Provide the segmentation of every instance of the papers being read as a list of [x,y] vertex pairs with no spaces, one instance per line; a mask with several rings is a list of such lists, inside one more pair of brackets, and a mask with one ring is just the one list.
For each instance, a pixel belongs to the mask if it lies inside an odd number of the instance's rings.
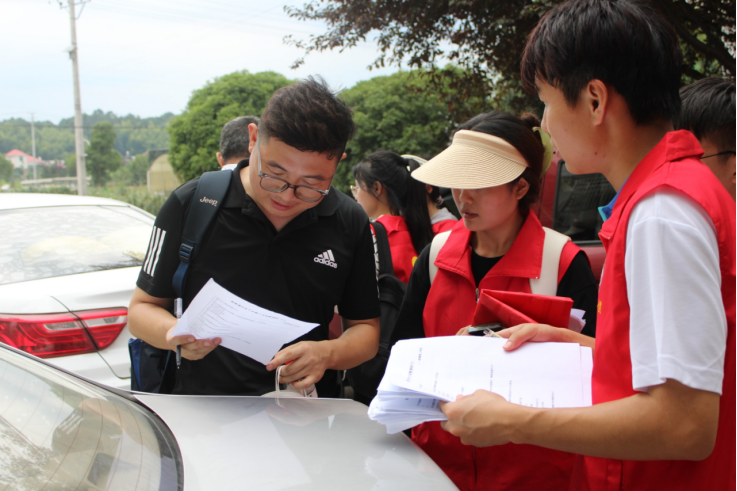
[[251,358],[263,364],[267,364],[283,345],[296,339],[320,325],[301,321],[265,309],[251,303],[233,294],[210,279],[194,298],[173,330],[175,336],[190,334],[199,339],[219,337],[223,340],[221,345]]

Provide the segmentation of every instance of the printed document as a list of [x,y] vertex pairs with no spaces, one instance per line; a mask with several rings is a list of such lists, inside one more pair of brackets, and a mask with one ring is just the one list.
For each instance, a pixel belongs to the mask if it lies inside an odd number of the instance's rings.
[[301,321],[265,309],[251,303],[233,294],[210,279],[192,301],[173,330],[173,335],[177,336],[190,334],[199,339],[210,339],[219,336],[222,340],[221,345],[251,358],[265,365],[270,361],[283,345],[297,339],[320,325]]
[[527,343],[513,352],[505,352],[502,347],[507,339],[464,336],[449,336],[399,341],[392,349],[385,375],[369,408],[369,416],[387,426],[388,432],[395,433],[425,421],[441,421],[447,419],[437,405],[439,401],[454,401],[457,395],[467,395],[481,389],[496,393],[513,403],[537,408],[582,407],[591,405],[591,386],[592,350],[573,343]]

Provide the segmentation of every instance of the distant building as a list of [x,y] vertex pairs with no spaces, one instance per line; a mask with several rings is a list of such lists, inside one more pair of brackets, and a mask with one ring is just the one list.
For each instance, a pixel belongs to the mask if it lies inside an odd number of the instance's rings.
[[[163,153],[154,159],[147,173],[148,192],[152,194],[167,194],[177,188],[181,183],[175,174],[168,160],[168,153]],[[151,151],[148,156],[151,158]]]
[[13,164],[14,168],[18,168],[25,169],[31,168],[35,165],[44,165],[46,162],[39,158],[34,158],[33,156],[29,155],[24,152],[17,149],[14,149],[9,152],[5,154],[6,159],[10,161]]

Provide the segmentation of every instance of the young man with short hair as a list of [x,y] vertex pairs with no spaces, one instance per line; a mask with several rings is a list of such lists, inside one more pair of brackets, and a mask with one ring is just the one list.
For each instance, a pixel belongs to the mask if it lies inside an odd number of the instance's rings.
[[226,123],[223,127],[220,138],[219,150],[216,154],[216,159],[223,170],[233,170],[240,161],[250,157],[250,149],[249,126],[252,124],[258,125],[259,118],[252,116],[241,116]]
[[736,199],[735,134],[736,130],[735,117],[735,81],[731,80],[709,77],[689,84],[681,89],[682,108],[678,128],[690,131],[699,141],[704,151],[701,160],[711,169],[733,198]]
[[[176,371],[175,394],[231,395],[261,395],[274,389],[276,367],[294,360],[281,371],[281,383],[291,383],[297,389],[305,389],[315,383],[320,397],[338,397],[339,385],[336,371],[351,368],[375,356],[378,349],[379,311],[371,234],[368,219],[358,204],[330,186],[347,142],[355,131],[350,109],[321,81],[309,79],[278,90],[267,104],[259,125],[249,124],[251,159],[241,161],[233,172],[230,189],[196,259],[190,264],[183,299],[184,309],[210,278],[234,294],[264,308],[319,326],[280,351],[267,366],[219,345],[220,340],[170,335],[178,320],[170,313],[173,300],[172,278],[179,263],[178,253],[184,220],[198,180],[184,184],[171,195],[156,218],[151,244],[129,308],[129,326],[131,333],[155,347],[172,350],[181,344],[182,366]],[[338,339],[328,340],[328,326],[338,305],[346,331]],[[327,253],[332,264],[316,261]]]
[[543,123],[572,173],[602,172],[618,192],[600,235],[608,253],[599,292],[596,340],[565,330],[531,323],[502,331],[508,351],[530,341],[575,342],[595,348],[592,388],[594,406],[585,408],[540,409],[518,406],[484,390],[441,406],[450,420],[442,426],[468,444],[485,446],[509,443],[531,444],[581,454],[573,475],[571,489],[609,490],[696,489],[735,489],[735,202],[701,161],[702,151],[696,138],[686,131],[673,131],[671,122],[678,115],[681,56],[678,38],[670,25],[654,9],[640,3],[606,0],[573,0],[556,7],[543,17],[527,41],[522,66],[523,80],[546,104]]

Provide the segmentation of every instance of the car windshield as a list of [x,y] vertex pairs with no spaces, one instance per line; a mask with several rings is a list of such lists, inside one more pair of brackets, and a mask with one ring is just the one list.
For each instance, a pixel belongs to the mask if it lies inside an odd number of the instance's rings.
[[153,221],[149,216],[127,207],[105,206],[61,206],[2,211],[0,215],[0,229],[4,238],[0,242],[0,285],[5,284],[82,273],[128,267],[140,266],[144,259]]
[[183,483],[181,458],[178,446],[168,428],[148,409],[115,394],[74,378],[31,359],[0,347],[0,489],[29,490],[49,489],[64,490],[181,490]]

